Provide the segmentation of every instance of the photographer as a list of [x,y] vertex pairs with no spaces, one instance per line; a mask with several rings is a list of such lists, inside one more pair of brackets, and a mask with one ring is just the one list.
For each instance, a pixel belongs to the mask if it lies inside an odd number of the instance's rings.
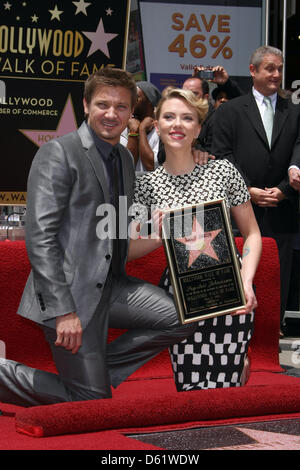
[[[209,109],[205,120],[203,123],[196,147],[210,154],[213,134],[213,124],[215,108],[210,101],[209,92],[209,86],[208,81],[218,84],[215,90],[224,92],[228,100],[235,98],[243,94],[235,81],[231,80],[225,68],[221,66],[217,66],[210,68],[206,68],[202,66],[194,68],[193,76],[184,81],[182,88],[190,90],[199,98],[207,99],[209,103]],[[212,92],[216,95],[215,91]]]

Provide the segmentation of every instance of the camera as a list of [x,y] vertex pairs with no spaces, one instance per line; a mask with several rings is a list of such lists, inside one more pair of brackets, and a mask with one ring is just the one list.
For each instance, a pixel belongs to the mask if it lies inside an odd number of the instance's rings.
[[213,80],[214,76],[214,71],[208,68],[204,68],[206,69],[199,70],[197,74],[197,77],[202,79],[209,80]]

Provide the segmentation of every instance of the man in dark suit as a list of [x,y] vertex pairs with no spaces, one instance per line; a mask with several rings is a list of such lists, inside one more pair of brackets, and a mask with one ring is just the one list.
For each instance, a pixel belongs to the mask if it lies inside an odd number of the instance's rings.
[[253,81],[253,88],[249,94],[239,97],[220,106],[216,112],[214,124],[212,153],[218,157],[229,159],[240,171],[247,183],[256,217],[263,236],[273,237],[277,243],[279,251],[281,275],[281,323],[282,325],[287,300],[293,245],[293,238],[298,229],[298,217],[297,192],[289,185],[288,176],[288,170],[292,156],[300,155],[300,107],[293,104],[290,100],[282,98],[279,93],[282,78],[283,60],[281,51],[272,47],[264,46],[257,49],[252,55],[250,62],[250,71]]
[[[78,130],[43,145],[34,158],[28,180],[26,235],[26,246],[32,269],[23,293],[18,313],[40,325],[51,348],[58,375],[33,369],[8,359],[0,359],[0,401],[25,406],[111,397],[111,385],[116,387],[139,367],[169,345],[179,342],[194,331],[195,325],[180,326],[173,301],[163,289],[145,282],[127,277],[125,271],[128,246],[128,227],[131,220],[128,209],[131,205],[135,173],[132,155],[119,142],[121,133],[127,125],[136,101],[136,85],[130,74],[119,69],[105,68],[88,77],[84,92],[84,109],[87,119]],[[117,328],[124,328],[129,330],[107,346],[108,325]],[[119,213],[120,223],[116,223],[115,215]],[[121,227],[119,236],[115,236],[117,227]],[[153,250],[158,240],[153,238]]]
[[291,165],[289,171],[289,177],[290,185],[296,190],[300,191],[300,155],[296,156],[295,156],[291,162]]
[[[213,135],[213,124],[216,106],[212,104],[209,95],[209,84],[207,80],[199,77],[199,74],[204,67],[195,67],[194,69],[193,76],[185,80],[181,88],[191,90],[200,99],[206,99],[209,106],[207,116],[202,124],[196,147],[211,156],[211,151]],[[214,73],[214,78],[210,81],[218,86],[212,91],[212,96],[214,100],[218,93],[224,92],[228,100],[242,95],[242,92],[235,81],[231,80],[225,68],[219,65],[212,68],[212,72]],[[199,163],[205,163],[204,155],[199,154]],[[198,161],[197,154],[195,160]]]

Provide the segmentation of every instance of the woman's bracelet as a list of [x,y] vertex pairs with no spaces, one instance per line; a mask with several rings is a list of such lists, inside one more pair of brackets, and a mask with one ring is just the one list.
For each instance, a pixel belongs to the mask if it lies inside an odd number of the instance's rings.
[[139,133],[129,132],[128,135],[128,137],[139,137]]

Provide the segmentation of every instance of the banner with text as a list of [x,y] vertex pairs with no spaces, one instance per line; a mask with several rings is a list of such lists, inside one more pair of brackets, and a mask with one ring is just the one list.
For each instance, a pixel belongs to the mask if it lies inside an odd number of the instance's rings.
[[206,67],[220,65],[226,69],[230,76],[239,77],[249,77],[249,59],[252,52],[261,45],[262,37],[262,20],[263,4],[262,0],[223,1],[211,0],[189,0],[185,1],[171,0],[139,0],[147,78],[161,90],[167,86],[180,86],[187,77],[192,75],[194,67],[202,65]]
[[0,93],[1,147],[0,204],[7,205],[26,204],[26,183],[32,160],[39,147],[49,140],[75,130],[81,123],[83,119],[82,99],[84,82],[91,73],[107,65],[125,68],[130,6],[130,0],[100,0],[83,1],[61,0],[9,0],[1,2],[0,41]]

